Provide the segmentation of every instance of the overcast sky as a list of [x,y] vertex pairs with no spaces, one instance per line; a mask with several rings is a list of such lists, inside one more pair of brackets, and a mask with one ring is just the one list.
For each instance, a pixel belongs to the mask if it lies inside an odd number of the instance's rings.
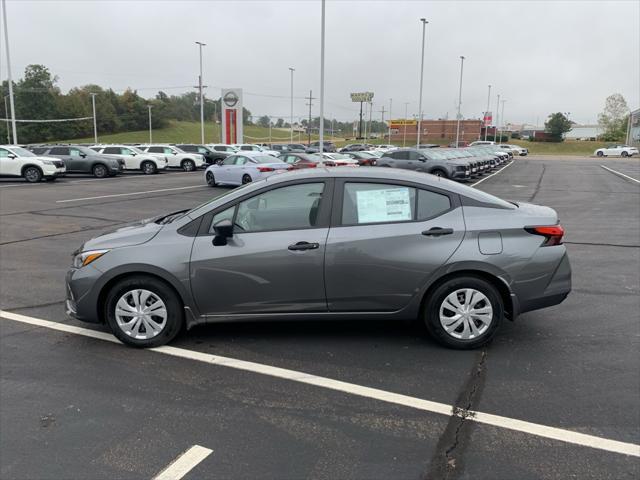
[[[392,97],[394,118],[403,117],[406,101],[410,118],[418,109],[421,16],[428,19],[425,56],[424,118],[455,117],[461,54],[465,56],[462,113],[467,118],[479,118],[486,107],[488,83],[492,85],[490,109],[495,112],[497,92],[505,99],[506,122],[542,123],[551,111],[571,112],[572,121],[594,123],[609,93],[622,93],[631,109],[640,108],[640,1],[409,1],[395,0],[363,1],[327,0],[326,31],[325,115],[349,121],[357,116],[357,105],[350,102],[349,92],[374,91],[374,114],[379,120],[382,104],[387,110]],[[148,98],[161,89],[170,94],[182,93],[198,82],[198,51],[194,41],[204,42],[204,77],[208,97],[219,97],[219,87],[241,87],[245,90],[244,105],[255,114],[289,118],[290,65],[294,69],[295,116],[308,115],[304,98],[311,88],[318,98],[320,81],[320,0],[276,1],[243,1],[7,0],[11,53],[14,81],[29,63],[45,64],[59,79],[59,86],[65,91],[74,86],[94,83],[120,91],[129,86]],[[7,78],[3,36],[0,75]],[[318,100],[314,100],[314,116],[319,114]]]

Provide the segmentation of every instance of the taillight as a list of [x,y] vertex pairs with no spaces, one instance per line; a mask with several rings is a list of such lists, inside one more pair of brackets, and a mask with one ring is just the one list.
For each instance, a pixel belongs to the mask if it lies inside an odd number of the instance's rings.
[[563,227],[560,224],[552,226],[548,226],[526,227],[525,230],[532,234],[544,236],[545,240],[542,246],[548,246],[561,245],[562,243],[563,236],[565,232]]
[[272,172],[276,169],[269,167],[258,167],[258,171],[261,172]]

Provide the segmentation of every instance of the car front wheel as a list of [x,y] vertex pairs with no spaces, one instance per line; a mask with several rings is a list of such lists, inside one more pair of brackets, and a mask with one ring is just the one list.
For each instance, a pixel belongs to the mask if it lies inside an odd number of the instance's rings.
[[443,170],[437,169],[436,169],[432,171],[431,174],[436,176],[439,177],[448,178],[447,174]]
[[494,335],[503,317],[504,308],[502,299],[496,288],[490,283],[478,277],[468,276],[459,276],[446,281],[435,289],[426,303],[425,314],[425,323],[430,334],[440,343],[453,349],[470,349],[479,347],[487,343]]
[[212,187],[215,187],[216,185],[215,177],[213,173],[211,171],[207,171],[205,176],[207,184]]
[[141,165],[141,169],[144,174],[155,174],[157,170],[156,166],[153,162],[149,161],[144,161]]
[[182,163],[182,167],[185,172],[190,172],[195,170],[195,163],[191,160],[184,160]]
[[93,167],[92,171],[93,175],[97,178],[104,178],[108,176],[108,171],[107,169],[104,165],[98,164]]
[[43,176],[42,171],[37,167],[32,166],[26,168],[23,172],[23,176],[27,182],[32,183],[37,183],[41,181]]
[[252,183],[252,179],[250,175],[246,174],[242,176],[242,184]]
[[629,156],[628,152],[624,151],[622,151],[621,154],[622,157],[627,157]]
[[601,151],[599,151],[595,154],[599,157],[603,157],[604,155],[605,154]]
[[166,284],[157,278],[142,276],[133,276],[120,281],[113,286],[106,297],[105,308],[105,316],[108,324],[115,336],[125,344],[140,348],[153,348],[170,342],[179,332],[183,323],[183,311],[181,301],[173,290]]

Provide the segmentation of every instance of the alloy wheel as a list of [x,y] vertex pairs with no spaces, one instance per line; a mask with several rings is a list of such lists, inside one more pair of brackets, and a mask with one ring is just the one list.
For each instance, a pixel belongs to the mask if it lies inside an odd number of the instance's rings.
[[141,289],[136,289],[128,291],[122,295],[116,304],[115,309],[115,317],[118,327],[127,335],[138,340],[148,340],[158,335],[163,330],[167,323],[167,310],[164,301],[157,295],[149,290]]
[[479,338],[488,330],[493,318],[493,308],[487,296],[478,290],[470,288],[465,288],[456,290],[447,296],[443,301],[439,310],[439,315],[440,323],[447,334],[454,338],[461,340],[473,340]]

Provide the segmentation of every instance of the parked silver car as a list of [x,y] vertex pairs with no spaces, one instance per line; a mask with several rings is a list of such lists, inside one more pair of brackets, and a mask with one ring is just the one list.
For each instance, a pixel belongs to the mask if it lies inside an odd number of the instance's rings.
[[194,209],[148,219],[86,242],[76,253],[66,277],[68,314],[89,322],[106,322],[120,341],[136,347],[154,347],[171,341],[182,329],[206,322],[267,319],[422,319],[433,337],[450,348],[476,348],[491,339],[504,318],[514,320],[520,313],[561,303],[571,290],[571,270],[556,212],[547,207],[505,201],[480,191],[433,175],[398,169],[337,167],[306,169],[275,176],[230,191]]

